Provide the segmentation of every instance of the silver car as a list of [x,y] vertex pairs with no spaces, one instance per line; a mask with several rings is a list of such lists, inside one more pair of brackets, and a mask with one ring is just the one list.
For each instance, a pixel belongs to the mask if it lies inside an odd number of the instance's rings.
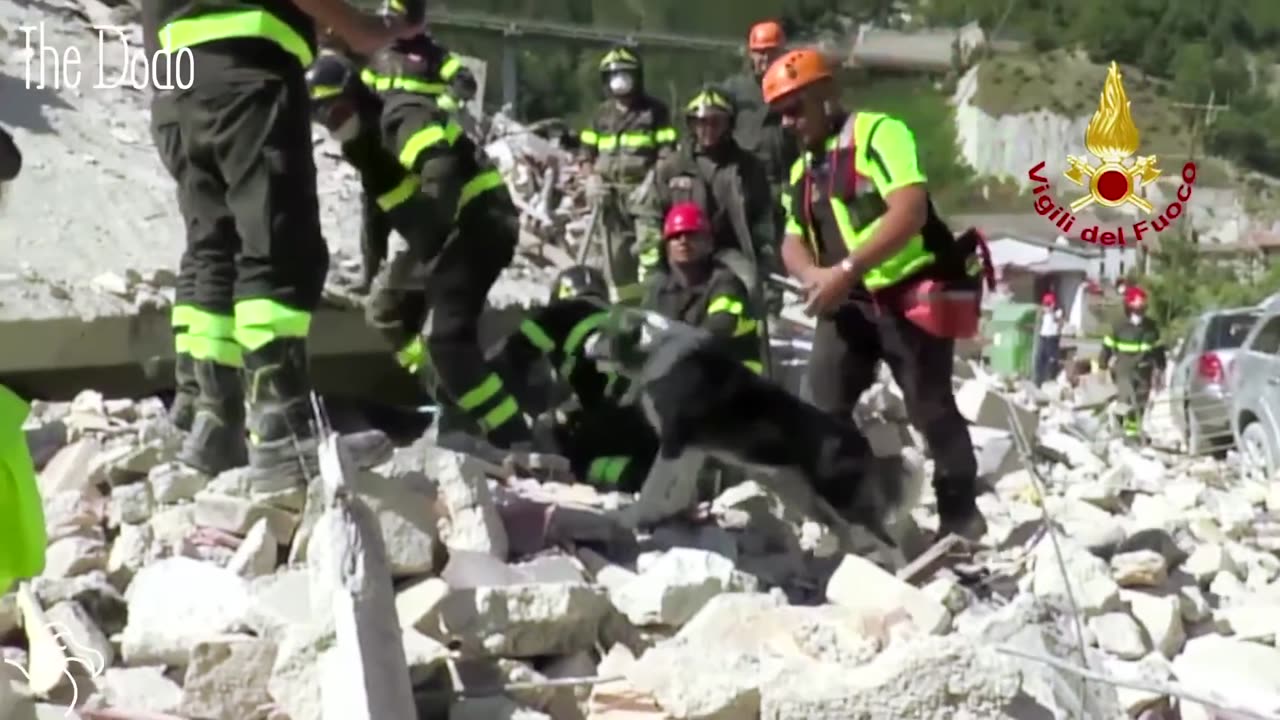
[[1233,434],[1244,458],[1249,465],[1272,477],[1280,467],[1280,307],[1265,310],[1237,354],[1232,373],[1232,389],[1233,403],[1231,417]]
[[1209,311],[1197,317],[1181,341],[1172,362],[1168,378],[1171,417],[1182,435],[1188,454],[1224,453],[1233,443],[1231,420],[1231,389],[1228,381],[1241,346],[1263,311],[1255,307]]

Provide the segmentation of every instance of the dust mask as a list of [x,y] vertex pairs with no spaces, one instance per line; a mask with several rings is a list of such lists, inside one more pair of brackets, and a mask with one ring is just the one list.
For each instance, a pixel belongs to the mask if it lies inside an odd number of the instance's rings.
[[1134,312],[1129,313],[1129,319],[1132,324],[1136,325],[1141,324],[1143,318],[1142,314]]
[[613,73],[608,80],[608,86],[611,93],[616,96],[624,96],[630,93],[634,87],[634,81],[631,75],[627,73]]

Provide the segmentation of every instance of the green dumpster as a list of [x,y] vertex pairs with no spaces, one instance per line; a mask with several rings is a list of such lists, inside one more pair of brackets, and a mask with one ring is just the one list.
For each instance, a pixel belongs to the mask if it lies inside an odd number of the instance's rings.
[[1000,376],[1025,376],[1031,373],[1036,335],[1036,321],[1040,309],[1038,305],[1025,303],[1005,303],[992,308],[990,319],[985,333],[987,344],[986,358],[990,369]]

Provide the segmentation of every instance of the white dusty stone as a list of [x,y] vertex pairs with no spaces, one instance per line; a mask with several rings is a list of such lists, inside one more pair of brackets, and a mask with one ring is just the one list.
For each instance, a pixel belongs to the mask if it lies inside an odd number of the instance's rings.
[[439,615],[443,601],[450,593],[449,584],[439,578],[427,577],[397,592],[395,603],[397,615],[402,629],[412,629],[430,634],[439,634]]
[[272,701],[267,689],[276,654],[276,645],[270,641],[243,635],[225,635],[210,638],[197,643],[192,649],[183,684],[180,712],[185,715],[229,720],[257,717],[261,708]]
[[54,605],[45,611],[45,618],[49,627],[60,640],[69,660],[74,657],[79,660],[85,671],[92,675],[99,673],[112,665],[115,659],[114,650],[106,635],[80,603],[73,601],[64,601]]
[[164,668],[160,666],[141,666],[124,668],[110,668],[94,682],[108,706],[155,713],[170,713],[176,711],[181,703],[182,691],[178,685],[164,675]]
[[91,484],[89,476],[92,461],[101,451],[101,444],[94,438],[84,438],[60,449],[40,472],[39,483],[42,497],[47,497],[63,492],[81,492]]
[[139,482],[113,487],[111,493],[109,523],[114,527],[127,523],[131,524],[142,523],[150,518],[155,504],[151,494],[150,486],[143,482]]
[[267,520],[263,517],[255,523],[243,540],[228,563],[227,569],[244,578],[252,578],[272,574],[278,561],[279,543],[271,533]]
[[195,498],[195,521],[197,525],[221,530],[238,535],[244,535],[260,519],[266,519],[273,537],[283,540],[292,538],[299,521],[299,514],[269,503],[205,490],[198,493]]
[[977,647],[957,637],[923,637],[893,644],[866,666],[850,668],[834,664],[791,664],[772,682],[762,687],[761,718],[849,718],[872,717],[899,718],[982,718],[992,720],[1014,720],[1006,709],[1019,692],[1021,681],[1016,664],[990,649]]
[[159,548],[164,548],[171,552],[175,552],[184,546],[187,537],[196,527],[194,505],[188,504],[166,508],[156,512],[148,523],[153,531],[155,545]]
[[720,593],[745,590],[745,580],[735,570],[733,562],[719,554],[693,548],[675,548],[663,553],[660,559],[646,568],[643,573],[611,595],[614,605],[625,614],[632,623],[639,626],[653,625],[680,626],[694,616],[711,598]]
[[1173,661],[1174,672],[1179,682],[1189,690],[1210,697],[1220,698],[1234,706],[1248,707],[1260,712],[1272,714],[1280,713],[1280,649],[1250,642],[1210,635],[1189,640],[1184,649]]
[[572,583],[545,583],[476,588],[455,591],[446,598],[441,609],[442,626],[446,637],[462,641],[464,649],[486,654],[513,657],[566,654],[595,647],[601,624],[612,607],[602,590],[588,585]]
[[829,581],[826,590],[826,598],[834,604],[857,611],[876,613],[888,613],[900,608],[909,614],[913,623],[924,633],[943,633],[950,627],[951,615],[945,606],[916,587],[903,581],[866,559],[855,555],[846,555]]
[[224,568],[183,557],[163,559],[144,568],[136,575],[127,592],[129,620],[121,640],[124,659],[129,664],[160,663],[177,666],[184,666],[195,643],[213,636],[233,632],[243,626],[249,613],[250,595],[245,581]]
[[1180,597],[1176,595],[1159,596],[1141,592],[1126,592],[1122,596],[1129,604],[1132,615],[1143,628],[1153,650],[1160,653],[1167,658],[1171,658],[1180,651],[1186,639],[1183,621],[1183,610]]
[[482,467],[475,461],[462,454],[439,450],[433,450],[428,453],[425,470],[436,483],[447,514],[444,535],[445,544],[451,548],[488,552],[499,559],[505,559],[508,553],[508,538],[488,485],[487,477]]
[[1183,623],[1192,624],[1202,622],[1210,617],[1212,610],[1209,602],[1204,592],[1200,587],[1192,585],[1186,585],[1178,588],[1178,597]]
[[105,522],[107,509],[106,502],[94,487],[81,491],[66,491],[43,497],[43,507],[48,545],[52,545],[62,538],[79,537],[102,540],[104,536],[101,525]]
[[1162,554],[1151,550],[1139,550],[1118,554],[1112,557],[1110,565],[1113,577],[1121,587],[1158,587],[1164,584],[1168,576],[1167,562]]
[[1073,544],[1064,538],[1060,542],[1066,573],[1065,577],[1057,559],[1051,539],[1045,538],[1039,542],[1035,550],[1035,567],[1033,573],[1032,590],[1035,595],[1055,607],[1065,610],[1071,609],[1071,596],[1078,605],[1080,612],[1087,616],[1099,615],[1119,608],[1119,587],[1111,577],[1107,563]]
[[1136,660],[1146,655],[1149,649],[1146,644],[1142,629],[1128,613],[1115,612],[1103,614],[1089,619],[1088,625],[1099,645],[1103,650],[1122,659]]
[[437,498],[434,490],[423,477],[415,475],[385,477],[372,473],[365,473],[360,480],[360,497],[377,516],[394,577],[409,577],[440,571],[444,554],[439,535],[436,510]]
[[[1134,662],[1111,658],[1105,658],[1105,670],[1109,676],[1134,682],[1157,686],[1166,684],[1174,677],[1171,663],[1163,655],[1153,654]],[[1116,687],[1119,704],[1128,713],[1128,717],[1139,717],[1143,710],[1161,701],[1165,697],[1157,693],[1125,687]]]
[[284,631],[268,683],[268,690],[271,697],[291,720],[322,720],[323,710],[319,665],[321,656],[332,648],[336,642],[333,629],[318,625],[299,624],[290,626]]
[[253,579],[250,583],[251,606],[248,621],[249,626],[257,636],[273,640],[278,645],[283,642],[284,635],[291,626],[315,622],[312,614],[310,579],[306,566],[294,568],[280,568],[273,574]]
[[1272,644],[1280,634],[1280,602],[1274,599],[1266,600],[1254,597],[1247,597],[1240,604],[1214,610],[1213,616],[1219,626],[1228,629],[1238,640],[1249,640]]
[[181,463],[174,462],[157,465],[150,470],[147,481],[151,488],[152,494],[157,503],[170,504],[191,500],[209,484],[210,478],[202,473]]
[[41,577],[55,579],[68,578],[107,568],[108,550],[105,544],[101,539],[76,536],[71,536],[56,541],[49,545],[46,551],[45,568]]
[[835,666],[847,671],[872,659],[881,648],[882,619],[837,606],[801,607],[784,606],[778,598],[770,595],[729,593],[715,597],[675,637],[652,646],[625,672],[629,684],[636,692],[653,697],[662,709],[674,718],[760,718],[762,688],[768,687],[787,667]]
[[139,569],[151,558],[151,552],[154,535],[150,525],[144,524],[125,524],[120,527],[119,532],[111,547],[107,562],[106,571],[113,584],[119,588],[125,588]]

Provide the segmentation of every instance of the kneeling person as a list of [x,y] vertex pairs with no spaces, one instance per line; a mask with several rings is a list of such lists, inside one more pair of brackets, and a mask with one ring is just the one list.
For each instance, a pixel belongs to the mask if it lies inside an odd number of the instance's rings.
[[665,260],[670,272],[658,276],[658,282],[650,288],[644,307],[664,316],[708,331],[720,341],[719,346],[758,375],[763,372],[760,351],[759,323],[749,302],[750,292],[741,279],[731,270],[716,261],[714,241],[704,214],[697,204],[688,202],[672,206],[664,221]]

